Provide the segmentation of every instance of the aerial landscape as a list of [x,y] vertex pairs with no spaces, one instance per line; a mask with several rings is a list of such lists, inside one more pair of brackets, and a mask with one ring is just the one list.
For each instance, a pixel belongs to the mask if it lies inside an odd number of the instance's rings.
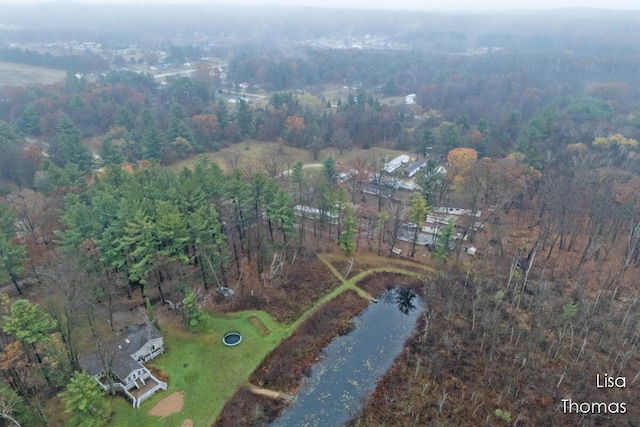
[[162,1],[0,2],[0,426],[224,427],[229,426],[640,426],[640,6],[626,1],[502,2],[453,1],[445,7],[429,1],[301,2],[249,0],[231,3]]

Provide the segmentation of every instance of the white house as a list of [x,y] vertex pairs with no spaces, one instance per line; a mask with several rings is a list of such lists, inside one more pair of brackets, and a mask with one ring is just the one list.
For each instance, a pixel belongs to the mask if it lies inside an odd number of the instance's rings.
[[163,353],[163,337],[153,324],[148,327],[145,325],[138,325],[126,327],[124,340],[120,342],[119,347],[121,348],[135,360],[142,362],[146,362],[153,359],[158,355]]
[[407,155],[401,155],[384,164],[384,168],[383,168],[385,172],[391,173],[398,169],[400,167],[406,164],[410,161],[410,157]]
[[406,168],[403,174],[407,177],[413,177],[422,167],[426,166],[426,161],[422,160],[417,160],[417,161],[406,167]]
[[305,218],[309,218],[317,220],[322,220],[332,224],[338,224],[339,218],[337,214],[327,211],[323,211],[319,209],[303,205],[297,205],[293,207],[295,215]]
[[416,103],[416,99],[417,95],[415,94],[410,94],[405,96],[405,104],[407,105],[411,105]]
[[159,331],[152,325],[136,325],[127,328],[123,339],[114,341],[107,345],[104,351],[99,354],[89,353],[83,355],[78,358],[78,363],[85,372],[96,380],[101,387],[106,391],[113,389],[121,392],[131,399],[134,409],[139,408],[140,404],[158,391],[167,389],[167,384],[154,376],[141,362],[150,360],[163,353],[163,338]]
[[433,209],[433,213],[444,214],[461,215],[465,215],[479,217],[481,216],[481,211],[477,211],[474,213],[469,209],[458,208],[452,207],[437,207]]

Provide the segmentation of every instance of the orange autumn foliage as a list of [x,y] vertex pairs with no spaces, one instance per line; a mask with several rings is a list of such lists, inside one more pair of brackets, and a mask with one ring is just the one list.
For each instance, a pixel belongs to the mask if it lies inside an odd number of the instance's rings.
[[451,150],[447,155],[447,161],[454,165],[468,164],[475,163],[478,158],[478,153],[475,149],[462,147],[458,147]]
[[293,116],[289,116],[287,117],[285,126],[288,131],[290,132],[294,132],[298,133],[303,131],[305,127],[304,118],[295,115]]

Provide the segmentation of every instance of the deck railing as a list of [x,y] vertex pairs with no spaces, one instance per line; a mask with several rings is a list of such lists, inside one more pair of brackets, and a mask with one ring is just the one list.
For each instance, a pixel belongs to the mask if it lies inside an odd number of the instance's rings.
[[149,398],[154,394],[160,389],[165,390],[167,389],[167,384],[161,381],[151,374],[147,377],[154,381],[157,385],[142,395],[138,397],[136,402],[134,402],[134,408],[138,409],[141,403]]

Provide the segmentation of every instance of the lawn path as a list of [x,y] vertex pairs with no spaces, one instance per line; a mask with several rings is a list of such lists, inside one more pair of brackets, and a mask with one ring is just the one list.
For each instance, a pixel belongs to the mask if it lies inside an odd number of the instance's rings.
[[[335,267],[330,260],[339,260],[340,258],[334,255],[322,254],[316,254],[323,263],[342,284],[319,300],[309,309],[305,312],[293,323],[287,328],[291,334],[307,319],[321,308],[325,304],[347,290],[351,289],[358,293],[361,297],[372,301],[374,297],[356,285],[359,281],[370,275],[380,273],[394,273],[407,275],[418,278],[422,278],[426,273],[432,273],[436,270],[429,266],[417,264],[410,261],[400,260],[385,259],[385,261],[400,266],[392,266],[380,267],[368,269],[359,273],[350,279],[346,279]],[[402,268],[402,266],[417,268],[424,271],[423,273],[415,272]],[[377,256],[374,261],[379,262],[382,260]]]

